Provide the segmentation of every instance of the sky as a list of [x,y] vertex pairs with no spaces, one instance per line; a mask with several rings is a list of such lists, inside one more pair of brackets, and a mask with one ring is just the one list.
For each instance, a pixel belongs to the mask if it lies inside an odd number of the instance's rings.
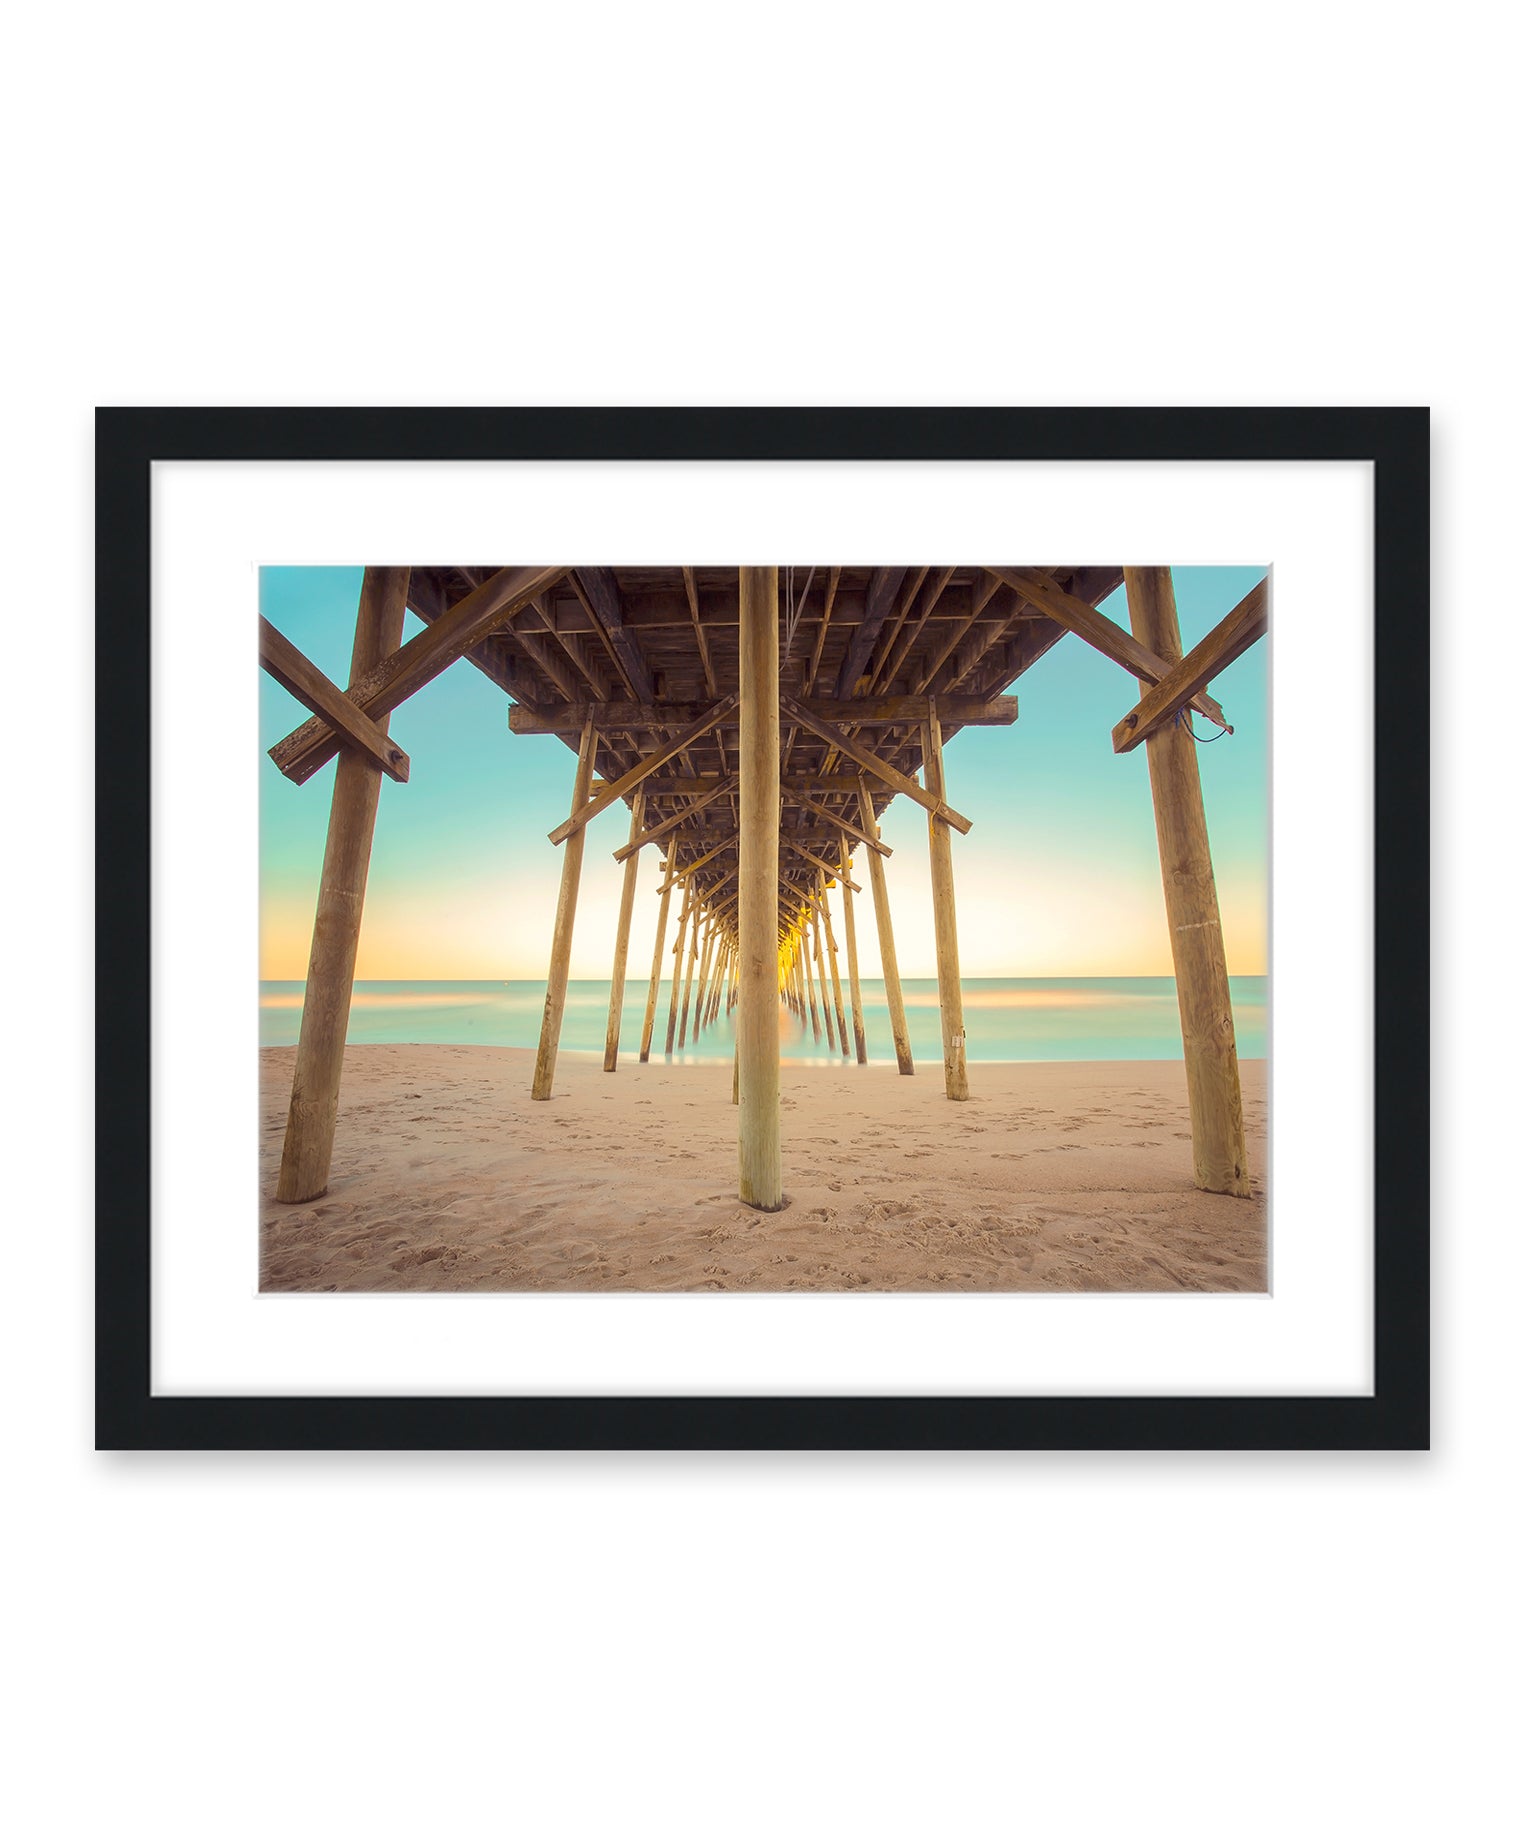
[[[1144,749],[1115,755],[1109,732],[1141,696],[1135,678],[1069,634],[1009,688],[1020,700],[1016,725],[966,728],[946,747],[946,799],[975,823],[952,841],[963,975],[972,976],[1168,975],[1172,968]],[[410,782],[382,785],[356,973],[358,979],[537,979],[546,976],[562,852],[546,836],[570,811],[576,756],[555,737],[513,737],[507,726],[508,695],[467,662],[458,661],[393,714],[390,733],[411,757]],[[1230,973],[1266,973],[1268,820],[1267,636],[1210,684],[1236,733],[1197,747]],[[265,672],[260,675],[261,978],[304,978],[334,774],[330,765],[299,787],[287,782],[265,753],[309,714]],[[260,573],[260,611],[337,684],[347,677],[362,567],[264,567]],[[924,811],[899,794],[881,820],[898,958],[904,977],[934,977],[934,939]],[[572,956],[572,979],[610,977],[622,873],[611,854],[628,836],[629,809],[617,802],[588,826]],[[1262,578],[1264,566],[1175,567],[1174,583],[1184,645],[1190,649]],[[628,976],[649,977],[662,860],[647,849],[638,879]],[[866,980],[880,975],[864,850],[857,849],[856,929]],[[1111,619],[1128,627],[1124,591],[1100,605]],[[835,934],[842,946],[841,907],[834,903]],[[408,612],[406,638],[422,627]]]

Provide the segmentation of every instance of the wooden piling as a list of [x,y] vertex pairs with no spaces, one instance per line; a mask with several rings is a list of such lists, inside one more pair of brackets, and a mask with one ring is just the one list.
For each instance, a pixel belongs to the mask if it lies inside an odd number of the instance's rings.
[[[868,1061],[859,970],[854,908],[854,893],[846,881],[842,887],[848,963],[847,974],[850,998],[850,1012],[857,1063],[865,1066]],[[848,838],[840,834],[840,861],[847,878],[853,872],[852,855]]]
[[[583,825],[566,837],[553,936],[550,970],[531,1094],[533,1100],[548,1100],[551,1096],[568,981],[570,955],[586,829]],[[580,739],[572,812],[578,815],[588,804],[598,737],[591,716],[585,720]]]
[[846,1058],[850,1055],[850,1045],[839,975],[838,948],[832,929],[830,908],[826,887],[818,886],[818,898],[821,908],[823,937],[826,945],[827,957],[842,1055]]
[[[637,871],[641,854],[633,852],[624,862],[621,895],[606,1033],[603,1069],[608,1073],[616,1070]],[[638,794],[633,805],[630,838],[633,843],[644,830],[644,799]]]
[[[276,1191],[279,1202],[300,1202],[321,1196],[327,1188],[363,906],[382,771],[361,751],[348,745],[339,751],[308,967],[291,1096]],[[409,568],[368,567],[363,574],[355,630],[349,683],[356,683],[401,646]]]
[[715,974],[715,964],[721,950],[723,939],[718,928],[711,927],[703,945],[698,989],[695,1001],[692,1041],[698,1042],[704,1011]]
[[677,841],[675,836],[670,836],[660,899],[652,965],[639,1056],[640,1063],[648,1063],[655,1021],[671,893]]
[[692,908],[690,941],[683,972],[683,985],[677,1043],[681,1053],[688,1034],[689,1010],[701,945],[702,893],[695,892]]
[[778,997],[780,768],[778,606],[778,568],[744,566],[739,572],[740,800],[740,868],[737,935],[741,953],[741,991],[738,1018],[739,1094],[739,1190],[743,1201],[775,1211],[783,1206],[779,1120],[779,1014]]
[[[1194,740],[1178,718],[1149,734],[1145,740],[1177,990],[1191,1114],[1193,1166],[1197,1185],[1204,1190],[1250,1197],[1237,1057],[1225,952]],[[1182,652],[1171,574],[1167,567],[1128,567],[1124,575],[1133,637],[1167,661],[1178,665]]]
[[[960,1102],[969,1098],[951,844],[952,828],[933,811],[928,817],[929,849],[936,945],[937,975],[945,1065],[946,1098]],[[922,728],[925,787],[945,801],[941,727],[934,698],[929,698],[928,720]]]
[[[899,977],[883,855],[867,845],[867,859],[885,989],[899,1074],[914,1075],[914,1065]],[[877,836],[877,828],[871,796],[862,778],[859,793],[862,826],[869,835]]]
[[819,987],[828,1048],[831,1054],[833,1049],[834,1033],[832,1010],[830,1005],[827,966],[821,931],[819,910],[814,902],[811,915],[811,935],[812,951]]
[[665,1045],[665,1055],[671,1055],[674,1050],[684,955],[694,895],[692,875],[685,873],[683,902],[680,910],[678,939],[675,945],[668,1023]]
[[814,1044],[820,1042],[822,1036],[813,971],[809,930],[809,926],[800,933],[799,944],[801,959],[801,978],[804,1012],[812,1027]]

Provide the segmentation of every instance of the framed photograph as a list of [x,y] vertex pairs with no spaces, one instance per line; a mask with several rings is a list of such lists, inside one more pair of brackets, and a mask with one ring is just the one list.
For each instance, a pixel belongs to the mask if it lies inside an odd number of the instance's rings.
[[1427,782],[1428,662],[1428,413],[1414,409],[107,410],[97,416],[98,950],[97,1445],[104,1448],[1423,1448],[1429,1443]]

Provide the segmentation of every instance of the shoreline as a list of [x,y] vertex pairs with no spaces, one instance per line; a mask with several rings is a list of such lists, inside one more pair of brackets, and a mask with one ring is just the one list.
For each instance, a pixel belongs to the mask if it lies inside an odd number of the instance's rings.
[[294,1057],[292,1046],[261,1050],[261,1288],[265,1291],[442,1291],[739,1290],[1262,1292],[1267,1288],[1266,1063],[1241,1059],[1252,1199],[1200,1193],[1191,1181],[1185,1076],[1181,1060],[977,1062],[969,1103],[946,1102],[937,1062],[904,1079],[893,1065],[787,1061],[782,1070],[783,1211],[761,1214],[736,1199],[736,1116],[724,1061],[631,1060],[606,1074],[600,1054],[562,1051],[550,1102],[530,1100],[531,1050],[492,1046],[392,1044],[347,1047],[331,1184],[320,1200],[281,1206],[272,1199]]

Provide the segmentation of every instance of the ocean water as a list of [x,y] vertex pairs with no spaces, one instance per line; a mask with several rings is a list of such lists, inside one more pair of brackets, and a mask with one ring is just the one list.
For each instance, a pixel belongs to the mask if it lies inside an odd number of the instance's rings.
[[[962,982],[968,1062],[1157,1059],[1180,1058],[1181,1044],[1173,977],[980,979]],[[356,982],[347,1038],[354,1044],[409,1043],[536,1046],[546,983],[525,981]],[[609,981],[570,982],[560,1038],[563,1051],[602,1053],[607,1018]],[[1264,976],[1234,976],[1230,981],[1239,1056],[1258,1059],[1267,1056],[1268,982]],[[904,980],[903,991],[915,1061],[938,1063],[944,1060],[935,980]],[[297,1042],[304,982],[261,982],[260,1011],[262,1046],[288,1045]],[[725,1012],[693,1038],[693,994],[687,1039],[672,1055],[686,1062],[732,1061],[733,1027]],[[861,981],[869,1059],[895,1063],[883,983]],[[836,1019],[833,1057],[801,1019],[782,1009],[782,1056],[797,1062],[839,1062]],[[626,987],[620,1046],[621,1058],[633,1058],[638,1051],[648,983],[630,980]],[[663,1061],[670,993],[666,980],[660,990],[651,1059]]]

